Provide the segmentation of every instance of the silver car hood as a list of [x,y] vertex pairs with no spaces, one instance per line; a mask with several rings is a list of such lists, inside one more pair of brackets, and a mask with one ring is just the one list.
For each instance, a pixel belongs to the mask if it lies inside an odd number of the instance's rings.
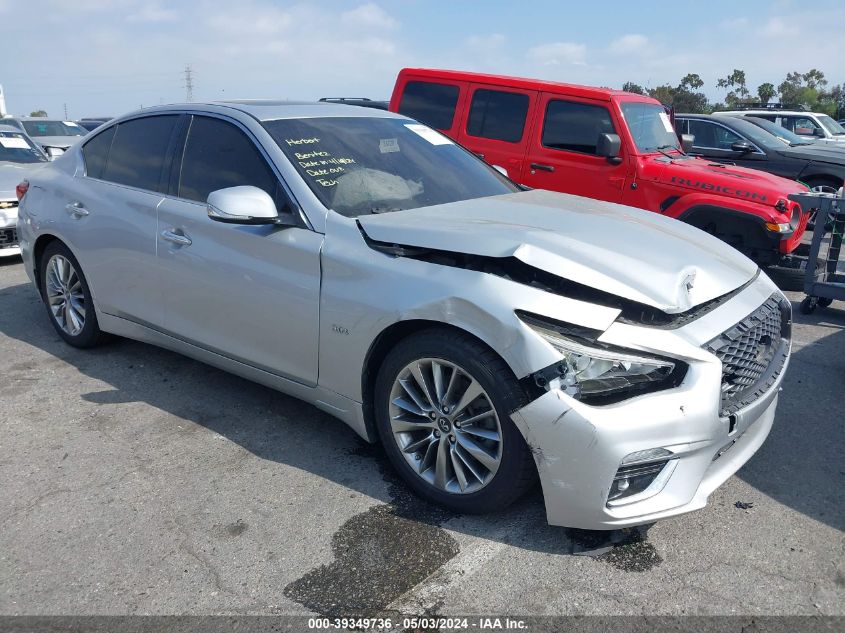
[[39,169],[48,164],[47,162],[41,163],[19,163],[7,161],[0,161],[0,200],[16,199],[16,187],[21,181],[25,179],[26,175],[35,169]]
[[368,237],[378,242],[493,257],[514,257],[529,265],[568,280],[654,307],[669,313],[682,312],[734,290],[754,278],[758,267],[739,252],[710,235],[679,221],[663,217],[656,213],[577,196],[535,190],[390,213],[358,217],[358,222]]

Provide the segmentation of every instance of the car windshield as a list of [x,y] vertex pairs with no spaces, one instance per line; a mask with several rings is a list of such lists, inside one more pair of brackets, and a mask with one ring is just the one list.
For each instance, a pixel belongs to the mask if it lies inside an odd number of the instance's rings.
[[743,118],[731,117],[729,121],[725,122],[727,125],[760,147],[767,149],[774,150],[783,149],[783,143],[778,135],[766,130]]
[[263,125],[320,201],[327,207],[349,217],[373,213],[397,211],[516,192],[520,188],[446,137],[423,125],[407,119],[356,117],[332,117],[328,118],[266,120]]
[[23,121],[23,125],[27,133],[32,137],[75,136],[83,136],[88,133],[85,129],[75,123],[57,120],[44,120],[42,121]]
[[640,151],[649,152],[664,149],[680,149],[679,141],[668,115],[663,107],[658,104],[638,102],[621,102],[622,114],[629,128],[635,144]]
[[793,132],[770,120],[757,117],[746,117],[747,120],[778,138],[778,139],[791,146],[804,145],[810,145],[814,143],[799,136]]
[[19,163],[31,163],[48,162],[46,156],[38,149],[21,133],[9,131],[0,131],[0,161]]
[[835,136],[845,135],[845,128],[830,117],[826,115],[819,115],[817,118],[821,125],[831,134]]

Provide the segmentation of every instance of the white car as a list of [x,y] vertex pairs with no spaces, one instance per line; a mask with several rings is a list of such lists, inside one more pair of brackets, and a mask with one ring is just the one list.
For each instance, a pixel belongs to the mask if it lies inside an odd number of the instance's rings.
[[19,255],[20,251],[17,235],[18,203],[17,186],[31,170],[48,162],[48,158],[34,142],[23,132],[14,126],[0,124],[0,258]]
[[845,146],[845,127],[826,114],[822,113],[793,110],[754,109],[750,110],[713,112],[714,115],[723,115],[757,117],[772,121],[803,138],[823,143]]

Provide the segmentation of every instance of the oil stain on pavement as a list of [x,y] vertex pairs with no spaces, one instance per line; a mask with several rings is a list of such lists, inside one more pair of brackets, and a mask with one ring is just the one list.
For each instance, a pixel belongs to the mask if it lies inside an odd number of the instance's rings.
[[378,505],[347,520],[332,537],[333,562],[313,569],[284,588],[287,597],[320,614],[331,617],[371,614],[382,610],[401,595],[422,581],[459,552],[458,543],[440,525],[455,514],[430,504],[413,495],[393,472],[379,446],[363,445],[352,454],[375,459],[387,484],[392,503]]
[[566,529],[567,533],[572,543],[572,553],[576,555],[584,555],[609,564],[622,571],[631,572],[642,572],[647,571],[660,564],[662,560],[653,544],[647,541],[647,534],[648,526],[610,531],[600,531],[573,529]]

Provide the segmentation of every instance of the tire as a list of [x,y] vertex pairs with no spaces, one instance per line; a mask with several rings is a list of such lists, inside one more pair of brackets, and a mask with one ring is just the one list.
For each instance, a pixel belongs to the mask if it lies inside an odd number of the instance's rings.
[[830,298],[819,298],[817,304],[818,302],[818,306],[825,308],[830,306],[831,305],[833,300]]
[[799,308],[801,313],[807,315],[812,314],[815,310],[817,305],[817,301],[814,297],[806,296],[802,301]]
[[[402,340],[386,357],[377,375],[374,394],[375,421],[384,449],[393,466],[417,495],[458,513],[478,514],[503,509],[524,494],[536,479],[536,467],[523,437],[510,419],[510,414],[526,403],[526,395],[504,361],[488,348],[469,336],[445,329],[430,329]],[[464,398],[461,394],[478,394],[458,408]],[[427,391],[423,391],[416,373],[425,384]]]
[[90,289],[78,262],[68,248],[61,242],[53,241],[44,249],[39,266],[41,294],[52,325],[65,342],[75,347],[86,348],[94,347],[103,341],[105,336],[99,328]]
[[[766,268],[765,271],[776,285],[782,290],[787,291],[803,291],[806,275],[806,266],[809,262],[808,260],[800,261],[800,266],[791,267],[783,266],[771,266]],[[823,259],[817,259],[817,270],[827,265]]]

